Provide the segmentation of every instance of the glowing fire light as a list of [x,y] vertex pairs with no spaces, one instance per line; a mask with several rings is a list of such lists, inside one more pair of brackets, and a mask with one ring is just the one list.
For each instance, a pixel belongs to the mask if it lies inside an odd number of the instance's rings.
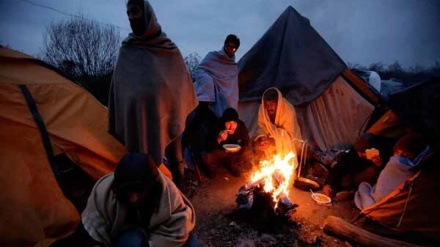
[[277,206],[279,198],[283,197],[288,195],[289,189],[295,168],[295,155],[293,152],[289,152],[287,155],[283,156],[280,154],[275,155],[271,160],[264,160],[260,162],[260,169],[251,176],[252,183],[263,183],[265,192],[271,193],[273,199],[275,203],[275,209]]

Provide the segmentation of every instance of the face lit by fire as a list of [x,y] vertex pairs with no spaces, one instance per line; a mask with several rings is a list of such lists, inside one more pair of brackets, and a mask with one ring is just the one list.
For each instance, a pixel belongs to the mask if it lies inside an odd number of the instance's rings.
[[238,125],[236,121],[228,121],[226,122],[225,123],[225,130],[229,131],[228,132],[228,134],[234,134],[236,130],[237,126]]
[[265,100],[264,103],[264,107],[266,110],[268,114],[271,119],[273,118],[274,119],[276,114],[277,108],[277,102],[276,100],[274,101]]

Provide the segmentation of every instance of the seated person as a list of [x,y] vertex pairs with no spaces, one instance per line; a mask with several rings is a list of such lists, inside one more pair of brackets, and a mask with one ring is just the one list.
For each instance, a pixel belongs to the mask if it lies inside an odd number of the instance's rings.
[[417,167],[422,158],[430,151],[430,149],[423,137],[414,133],[408,133],[399,139],[394,146],[394,153],[393,155],[380,173],[377,182],[374,186],[366,182],[362,182],[359,186],[358,190],[355,195],[355,203],[358,208],[362,210],[367,207],[371,206],[385,197],[401,184],[406,181],[414,175]]
[[[209,178],[215,177],[215,170],[218,165],[221,164],[234,176],[240,176],[241,172],[252,168],[249,161],[250,157],[250,140],[248,131],[243,121],[242,122],[239,118],[238,112],[232,108],[228,108],[224,112],[218,123],[208,135],[208,141],[206,149],[202,154],[203,164],[201,168],[205,170],[206,174]],[[237,152],[229,152],[223,148],[223,144],[237,144],[241,146],[241,149]]]
[[196,245],[193,238],[189,236],[195,225],[195,212],[191,203],[177,188],[173,182],[159,171],[152,156],[141,153],[129,153],[122,158],[114,172],[103,177],[97,181],[88,199],[87,205],[82,214],[82,223],[80,230],[83,236],[84,246],[171,246]]
[[[361,182],[375,183],[380,172],[392,154],[392,148],[395,140],[391,138],[386,138],[368,133],[366,133],[357,140],[349,151],[341,153],[337,158],[337,162],[329,171],[329,175],[326,181],[326,184],[323,189],[323,193],[332,196],[340,191],[353,191],[358,187]],[[379,156],[376,155],[367,159],[366,150],[374,148],[379,151]],[[354,193],[350,192],[350,196],[352,199]]]
[[280,91],[276,88],[273,87],[268,89],[264,92],[258,114],[258,128],[253,143],[255,155],[258,161],[269,158],[276,153],[286,154],[291,151],[295,152],[300,149],[295,148],[298,146],[295,140],[302,140],[300,129],[297,122],[295,109],[282,95]]

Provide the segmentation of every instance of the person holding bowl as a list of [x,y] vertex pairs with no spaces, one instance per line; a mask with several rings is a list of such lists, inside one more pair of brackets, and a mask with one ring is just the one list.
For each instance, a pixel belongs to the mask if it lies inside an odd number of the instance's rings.
[[241,175],[241,173],[251,168],[250,155],[251,150],[249,133],[247,128],[243,121],[239,119],[239,113],[233,108],[227,108],[223,113],[216,126],[214,126],[208,135],[208,141],[205,149],[202,153],[202,168],[208,178],[214,178],[216,173],[215,170],[219,165],[223,165],[233,176],[237,177]]

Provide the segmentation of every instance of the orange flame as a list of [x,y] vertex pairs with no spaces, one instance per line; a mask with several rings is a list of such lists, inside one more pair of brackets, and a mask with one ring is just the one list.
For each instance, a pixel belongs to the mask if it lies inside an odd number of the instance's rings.
[[264,184],[264,191],[272,194],[273,201],[276,203],[275,208],[277,207],[278,203],[278,199],[283,196],[287,196],[289,192],[290,184],[291,184],[295,169],[295,155],[293,152],[289,152],[288,154],[284,156],[280,154],[275,155],[272,159],[268,160],[264,160],[260,162],[260,169],[251,175],[251,179],[252,183],[256,183],[256,182]]

